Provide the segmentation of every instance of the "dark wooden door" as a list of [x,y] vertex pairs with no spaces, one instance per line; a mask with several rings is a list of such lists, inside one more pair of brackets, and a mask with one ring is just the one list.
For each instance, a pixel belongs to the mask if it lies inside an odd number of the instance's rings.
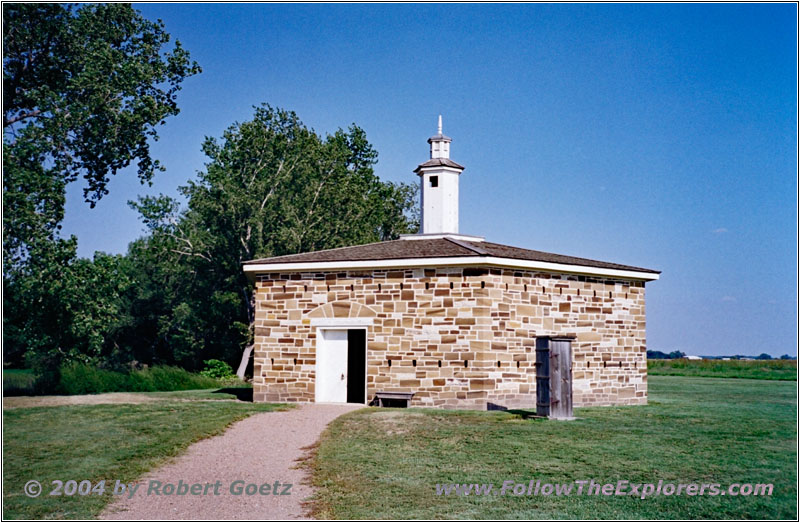
[[362,329],[350,329],[348,333],[347,387],[347,403],[365,403],[366,371],[366,330]]
[[536,340],[536,415],[546,417],[550,415],[550,378],[550,338],[539,337]]

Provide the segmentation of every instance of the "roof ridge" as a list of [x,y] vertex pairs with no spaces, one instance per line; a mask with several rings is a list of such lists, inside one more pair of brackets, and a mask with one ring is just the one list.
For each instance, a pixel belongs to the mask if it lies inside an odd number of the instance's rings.
[[308,251],[297,253],[280,255],[278,256],[273,256],[245,261],[243,264],[254,264],[263,260],[281,258],[305,254],[326,252],[344,249],[350,249],[354,247],[361,247],[371,245],[390,243],[402,240],[396,239],[394,240],[385,240],[363,244],[344,246],[336,248],[322,249],[315,251]]
[[466,242],[461,241],[450,237],[445,237],[444,239],[454,244],[467,249],[479,255],[485,256],[490,254],[488,252],[480,248],[474,246]]

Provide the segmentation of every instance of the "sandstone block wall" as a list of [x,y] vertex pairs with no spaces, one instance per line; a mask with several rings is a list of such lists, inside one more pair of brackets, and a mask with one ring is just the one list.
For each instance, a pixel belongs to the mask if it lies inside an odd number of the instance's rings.
[[489,402],[512,408],[535,408],[535,337],[543,335],[573,335],[573,385],[575,406],[645,404],[647,400],[644,282],[500,269],[440,268],[330,272],[276,273],[257,275],[254,377],[254,397],[256,401],[314,402],[316,327],[312,326],[313,318],[371,318],[372,324],[367,329],[367,399],[371,401],[376,391],[416,392],[412,406],[485,409]]

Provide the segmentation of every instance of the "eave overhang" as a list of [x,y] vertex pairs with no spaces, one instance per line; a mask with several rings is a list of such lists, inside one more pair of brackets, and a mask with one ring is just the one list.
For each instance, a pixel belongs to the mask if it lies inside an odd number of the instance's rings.
[[589,266],[488,256],[460,256],[460,257],[416,258],[372,260],[306,262],[247,264],[243,265],[243,271],[252,282],[257,274],[289,272],[320,272],[350,270],[422,268],[441,267],[481,267],[528,270],[536,270],[545,272],[604,277],[640,281],[653,281],[659,279],[659,273],[629,270],[594,267]]

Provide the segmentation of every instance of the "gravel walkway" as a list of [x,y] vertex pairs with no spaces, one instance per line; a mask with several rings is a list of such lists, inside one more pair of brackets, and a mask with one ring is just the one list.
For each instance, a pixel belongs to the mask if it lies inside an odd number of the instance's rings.
[[[236,519],[264,520],[301,519],[308,517],[302,503],[313,491],[306,483],[306,473],[296,468],[297,460],[307,454],[305,448],[315,443],[326,426],[339,415],[358,409],[361,405],[304,404],[287,411],[256,414],[236,423],[219,436],[199,441],[172,462],[153,471],[137,482],[139,486],[131,498],[126,493],[115,501],[100,515],[100,519],[152,520],[175,519],[231,520]],[[235,495],[229,491],[236,480],[244,481],[240,486],[254,484],[271,492],[269,494]],[[169,483],[180,489],[179,479],[186,485],[201,484],[194,487],[196,494],[166,495]],[[287,490],[286,484],[291,484],[287,495],[272,494],[276,481],[280,483],[279,492]],[[147,494],[148,488],[155,485],[151,480],[161,481],[161,489]],[[214,493],[216,481],[218,495]]]

